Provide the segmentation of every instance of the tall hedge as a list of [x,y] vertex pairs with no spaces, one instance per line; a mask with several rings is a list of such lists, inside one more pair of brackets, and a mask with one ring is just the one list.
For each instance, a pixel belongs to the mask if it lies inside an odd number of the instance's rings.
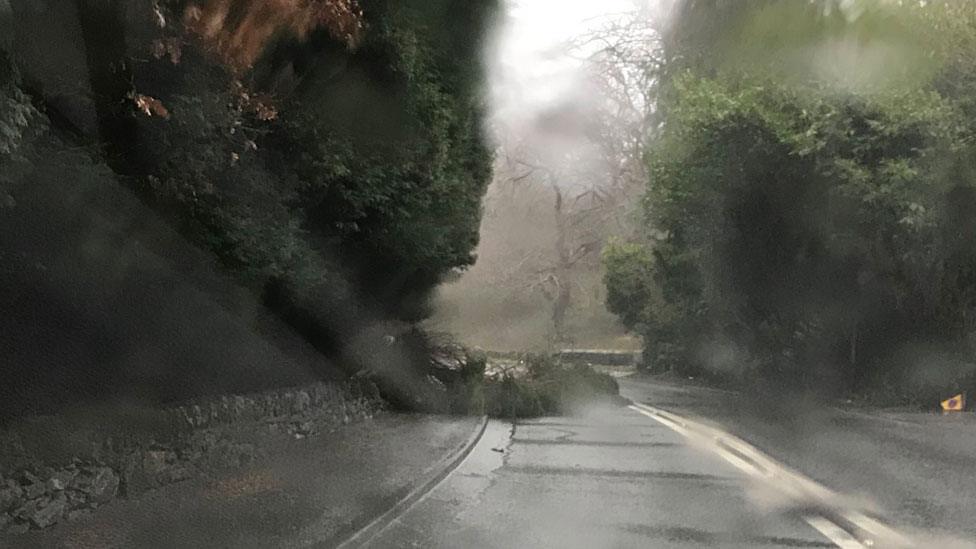
[[[976,92],[969,82],[974,27],[956,23],[961,16],[972,23],[975,13],[948,2],[910,7],[864,2],[856,18],[831,1],[806,5],[758,1],[718,4],[736,13],[724,34],[695,37],[694,28],[709,28],[707,2],[690,2],[686,16],[706,21],[679,23],[690,51],[668,81],[667,123],[648,156],[650,178],[644,200],[647,239],[608,251],[610,307],[645,336],[651,366],[746,379],[775,378],[830,391],[884,387],[890,395],[933,398],[942,391],[965,388],[976,381],[976,363],[971,359],[976,307],[976,237],[970,217],[976,202],[971,105]],[[924,70],[913,70],[916,57],[897,53],[908,47],[928,54]],[[700,54],[717,44],[732,45],[711,59]],[[821,65],[820,51],[833,54],[831,65]],[[896,56],[882,65],[869,64],[886,55]],[[846,74],[845,63],[858,70]]]

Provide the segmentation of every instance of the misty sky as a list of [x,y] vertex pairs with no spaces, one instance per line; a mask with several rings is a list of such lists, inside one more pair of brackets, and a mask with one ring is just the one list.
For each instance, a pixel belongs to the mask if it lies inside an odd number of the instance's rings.
[[636,0],[605,0],[598,2],[582,0],[507,0],[506,13],[495,33],[493,43],[489,50],[489,63],[493,117],[495,121],[517,131],[526,124],[531,125],[538,114],[571,100],[580,85],[579,62],[566,51],[566,41],[602,26],[608,16],[635,9]]

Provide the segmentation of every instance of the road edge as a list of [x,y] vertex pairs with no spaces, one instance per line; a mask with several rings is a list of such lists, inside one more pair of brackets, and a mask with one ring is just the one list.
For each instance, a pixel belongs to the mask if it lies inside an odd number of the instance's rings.
[[[350,529],[356,528],[354,532],[341,534],[335,538],[340,540],[336,545],[316,544],[320,546],[341,549],[365,546],[377,535],[418,501],[431,491],[463,462],[480,441],[486,430],[489,420],[488,415],[483,415],[467,440],[425,472],[421,480],[411,488],[399,491],[390,498],[395,499],[387,510],[374,518],[365,517],[354,522]],[[405,495],[397,497],[405,491]]]

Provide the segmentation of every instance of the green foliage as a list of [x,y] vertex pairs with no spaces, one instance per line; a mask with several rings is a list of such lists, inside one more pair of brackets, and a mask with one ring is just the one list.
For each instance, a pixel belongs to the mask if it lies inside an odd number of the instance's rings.
[[[236,109],[228,87],[207,66],[182,68],[182,83],[161,97],[174,113],[172,121],[147,123],[145,130],[155,144],[151,171],[154,195],[168,203],[198,238],[257,283],[270,279],[282,281],[291,293],[309,293],[316,285],[341,286],[350,279],[353,298],[411,321],[425,315],[426,295],[446,272],[472,264],[482,199],[490,174],[490,154],[481,132],[482,107],[475,88],[480,80],[476,50],[465,48],[472,56],[461,60],[445,52],[432,31],[448,23],[426,18],[419,4],[390,7],[377,1],[364,4],[370,29],[356,52],[310,51],[324,59],[305,75],[295,93],[281,105],[278,119],[264,122]],[[466,40],[477,41],[486,21],[478,20]],[[347,66],[336,76],[334,64]]]
[[604,248],[602,259],[605,270],[604,282],[608,290],[606,301],[607,308],[613,313],[619,316],[624,325],[629,329],[640,329],[642,324],[647,324],[647,306],[651,302],[654,289],[652,277],[652,258],[648,249],[638,243],[629,243],[611,240]]
[[[210,249],[257,290],[273,288],[270,304],[321,328],[349,323],[334,317],[336,310],[362,307],[410,321],[425,317],[427,295],[446,273],[471,265],[477,240],[481,200],[490,177],[491,156],[481,128],[483,109],[477,89],[481,76],[478,47],[494,3],[488,0],[465,12],[465,25],[453,31],[447,18],[460,8],[447,1],[436,11],[422,2],[390,4],[377,1],[362,3],[368,25],[360,45],[352,52],[322,34],[303,44],[280,43],[258,62],[246,83],[253,87],[244,91],[219,62],[186,46],[178,66],[167,57],[134,67],[136,89],[159,99],[170,113],[169,119],[140,117],[138,127],[141,151],[128,159],[139,191],[180,225],[184,233]],[[249,108],[267,79],[292,90],[275,98],[275,116],[268,118]],[[282,61],[303,67],[300,74],[281,69]]]
[[618,386],[613,377],[597,372],[585,365],[564,365],[547,355],[527,355],[523,358],[528,371],[523,375],[506,374],[499,379],[486,379],[484,389],[487,414],[496,417],[528,417],[576,413],[591,405],[613,403],[618,394]]
[[[668,80],[667,123],[648,157],[650,180],[644,202],[647,231],[667,236],[644,247],[620,244],[606,253],[609,306],[629,325],[643,332],[649,353],[671,354],[670,365],[690,372],[709,371],[723,374],[781,376],[809,384],[840,382],[859,388],[881,377],[908,382],[913,365],[893,360],[907,346],[942,342],[956,349],[974,332],[976,237],[969,213],[976,204],[976,180],[972,168],[974,136],[970,106],[976,91],[967,75],[972,66],[972,38],[931,33],[933,11],[872,8],[848,24],[825,12],[755,2],[726,7],[736,12],[731,34],[741,49],[726,50],[718,64],[704,56]],[[859,35],[863,47],[896,41],[898,47],[922,40],[940,63],[913,78],[911,86],[888,76],[855,85],[808,67],[793,67],[794,78],[766,62],[769,55],[786,55],[791,47],[830,50],[837,42]],[[700,51],[709,52],[716,37],[698,37]],[[883,17],[896,18],[899,25],[873,26]],[[749,64],[747,52],[772,51]],[[776,30],[776,21],[793,31]],[[912,28],[912,39],[899,39]]]
[[376,104],[356,105],[364,111],[379,110],[385,118],[372,121],[374,128],[347,128],[323,98],[315,96],[316,104],[284,114],[280,136],[290,156],[282,158],[300,183],[299,200],[306,208],[309,231],[337,242],[337,251],[370,296],[405,306],[396,311],[409,319],[424,314],[417,301],[448,271],[470,265],[477,242],[481,200],[490,177],[490,158],[480,125],[483,108],[474,88],[479,81],[476,71],[454,72],[458,59],[439,49],[445,45],[431,41],[431,29],[439,27],[423,17],[420,8],[401,6],[382,13],[356,56],[378,63],[389,83],[380,90],[369,83],[363,84]]
[[475,414],[480,415],[486,411],[485,389],[484,391],[487,357],[482,351],[466,350],[462,367],[456,385],[453,389],[453,399],[450,408],[454,413]]

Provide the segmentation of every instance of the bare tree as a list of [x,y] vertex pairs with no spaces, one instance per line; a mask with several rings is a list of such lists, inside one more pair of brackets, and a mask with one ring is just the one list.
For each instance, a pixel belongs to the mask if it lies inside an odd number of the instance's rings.
[[[479,281],[470,290],[482,292],[485,285],[495,290],[484,295],[520,296],[526,304],[542,295],[548,302],[548,346],[565,345],[584,335],[575,329],[580,323],[580,313],[604,313],[600,254],[604,244],[611,236],[633,237],[637,207],[648,178],[644,160],[646,144],[660,126],[655,108],[664,52],[659,28],[647,13],[636,12],[609,17],[601,28],[564,44],[564,53],[577,59],[581,68],[579,86],[545,111],[533,113],[534,118],[513,120],[511,129],[496,121],[494,133],[498,142],[494,180],[486,202],[479,262],[467,279]],[[613,326],[613,318],[608,316],[607,326]]]
[[602,27],[576,39],[569,45],[575,56],[583,62],[591,83],[597,91],[598,107],[594,113],[589,138],[602,151],[604,184],[600,187],[617,200],[632,204],[647,183],[648,177],[644,160],[647,145],[661,128],[663,118],[658,106],[666,71],[670,66],[666,44],[668,18],[659,13],[653,15],[646,8],[620,14],[607,20]]
[[554,345],[572,343],[573,337],[567,332],[566,317],[573,304],[575,290],[581,286],[581,271],[599,269],[598,254],[612,224],[607,223],[617,217],[608,207],[607,191],[601,187],[605,179],[593,177],[589,170],[580,168],[586,164],[570,157],[559,168],[534,157],[531,148],[514,143],[499,150],[500,163],[496,170],[495,197],[488,203],[497,208],[511,208],[520,203],[530,217],[542,214],[526,202],[532,201],[536,206],[548,203],[551,210],[551,236],[541,240],[549,243],[540,247],[517,250],[517,255],[506,262],[496,261],[498,268],[493,282],[501,287],[517,291],[539,291],[551,304],[549,344]]

